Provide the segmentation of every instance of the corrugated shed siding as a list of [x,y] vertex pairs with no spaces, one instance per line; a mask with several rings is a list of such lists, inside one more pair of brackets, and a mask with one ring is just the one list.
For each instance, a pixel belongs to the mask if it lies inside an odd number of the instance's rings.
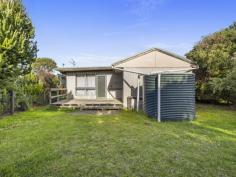
[[157,77],[155,76],[144,76],[144,110],[147,115],[151,117],[157,117]]
[[[174,120],[191,119],[195,117],[195,78],[194,74],[162,74],[161,77],[161,120]],[[145,113],[149,116],[157,118],[157,76],[145,76],[144,79],[144,94],[145,98],[144,105]]]
[[165,75],[161,75],[161,119],[167,119],[165,120],[174,119],[193,119],[195,116],[195,80],[194,74],[163,74]]

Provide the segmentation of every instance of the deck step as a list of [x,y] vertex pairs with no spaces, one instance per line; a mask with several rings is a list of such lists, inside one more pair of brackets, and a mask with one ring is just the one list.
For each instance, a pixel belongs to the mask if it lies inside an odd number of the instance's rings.
[[123,107],[123,103],[117,100],[106,100],[108,99],[100,100],[101,99],[93,100],[81,100],[73,99],[71,100],[63,100],[58,102],[52,103],[54,105],[59,107],[68,108],[74,108],[88,110],[115,110],[122,109]]
[[59,105],[55,105],[62,108],[76,108],[86,110],[118,110],[123,108],[123,105],[121,104],[87,104],[83,105],[75,104],[63,104]]

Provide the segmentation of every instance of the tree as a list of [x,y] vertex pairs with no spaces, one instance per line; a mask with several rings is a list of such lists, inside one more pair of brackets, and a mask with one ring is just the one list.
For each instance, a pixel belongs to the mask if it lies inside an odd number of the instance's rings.
[[37,73],[42,71],[47,72],[52,72],[57,68],[57,64],[56,63],[53,59],[49,58],[37,58],[35,62],[32,64],[32,68],[35,73]]
[[12,82],[16,76],[25,75],[31,71],[31,65],[33,61],[34,61],[36,57],[37,49],[36,43],[34,39],[35,35],[35,31],[31,21],[26,12],[21,0],[0,0],[0,84],[4,88],[8,82]]
[[56,63],[53,59],[49,58],[37,58],[35,62],[32,65],[33,72],[35,73],[39,81],[43,84],[45,89],[50,89],[48,88],[56,87],[59,81],[58,80],[58,79],[53,72],[57,68],[57,64]]
[[186,54],[186,57],[193,60],[199,65],[199,69],[196,71],[197,87],[197,97],[199,100],[218,101],[222,99],[228,102],[230,99],[227,95],[231,95],[231,93],[226,94],[226,90],[222,88],[225,82],[225,78],[230,78],[229,75],[233,71],[235,66],[236,44],[236,22],[234,24],[220,31],[214,33],[205,37],[193,47],[193,48],[190,52]]
[[221,99],[226,100],[228,104],[231,103],[236,103],[236,67],[234,67],[232,71],[229,73],[228,73],[226,77],[222,78],[213,78],[210,83],[211,87],[213,91],[213,94],[217,96],[217,99]]

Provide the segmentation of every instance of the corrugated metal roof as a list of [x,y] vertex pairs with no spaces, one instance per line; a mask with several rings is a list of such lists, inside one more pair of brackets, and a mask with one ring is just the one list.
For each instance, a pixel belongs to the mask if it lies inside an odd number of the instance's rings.
[[77,72],[88,71],[111,71],[113,70],[111,66],[106,66],[102,67],[79,67],[63,68],[57,68],[57,70],[63,73],[68,72],[74,72],[79,71]]

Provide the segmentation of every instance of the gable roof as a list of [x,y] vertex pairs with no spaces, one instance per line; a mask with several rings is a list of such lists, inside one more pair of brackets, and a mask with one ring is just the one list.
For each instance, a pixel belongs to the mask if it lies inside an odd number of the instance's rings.
[[181,60],[191,64],[196,65],[196,63],[195,63],[191,60],[190,60],[185,57],[178,55],[174,53],[170,52],[169,51],[158,48],[151,48],[151,49],[141,52],[133,56],[123,59],[112,64],[112,66],[117,66],[115,65],[121,64],[136,58],[140,56],[142,56],[149,53],[154,52],[152,51],[157,51],[162,53],[173,57]]

